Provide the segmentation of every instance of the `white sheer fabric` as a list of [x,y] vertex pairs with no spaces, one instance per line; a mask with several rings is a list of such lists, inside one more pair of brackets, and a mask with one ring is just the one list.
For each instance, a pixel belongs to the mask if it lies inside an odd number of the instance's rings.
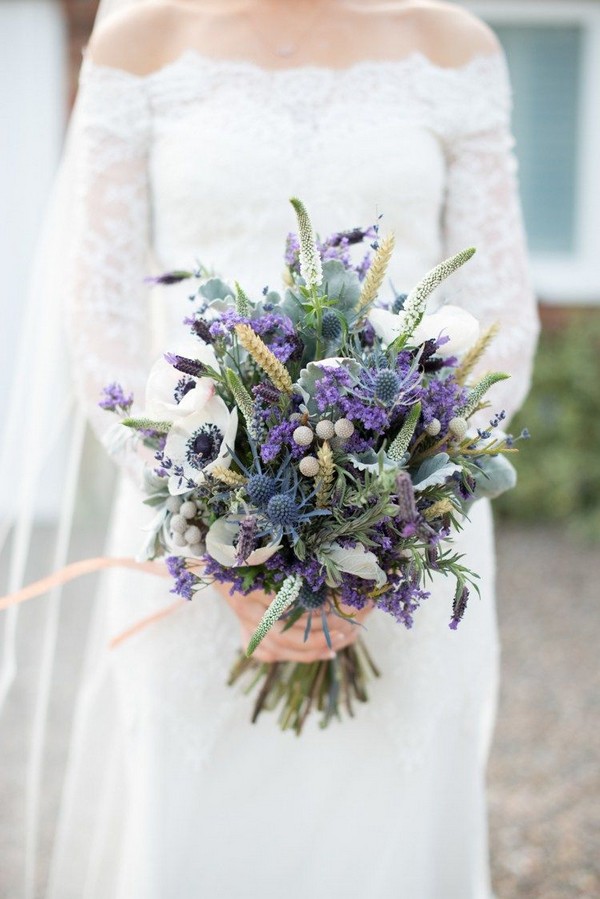
[[[384,673],[355,719],[322,732],[313,720],[300,740],[279,733],[269,717],[249,725],[249,699],[224,684],[239,639],[234,616],[213,590],[108,654],[105,641],[144,614],[169,603],[167,588],[134,574],[112,573],[103,580],[94,640],[97,649],[82,694],[50,890],[55,899],[145,899],[260,896],[437,899],[490,899],[484,774],[497,697],[499,650],[494,601],[493,540],[489,504],[481,501],[455,545],[482,576],[482,600],[473,599],[458,632],[448,630],[450,599],[447,583],[436,579],[410,633],[380,614],[370,617],[366,641]],[[106,440],[112,420],[96,406],[101,386],[116,378],[139,395],[156,349],[168,348],[186,311],[187,284],[165,289],[153,309],[143,279],[152,263],[160,270],[188,267],[197,259],[254,292],[280,283],[283,237],[295,225],[287,197],[301,195],[321,234],[372,221],[383,211],[382,229],[395,232],[398,247],[390,275],[397,289],[408,288],[444,255],[472,244],[479,253],[446,287],[446,295],[488,323],[499,320],[503,331],[485,363],[514,373],[506,391],[496,390],[495,408],[515,412],[528,389],[537,322],[527,266],[510,131],[510,89],[503,57],[478,57],[459,69],[442,69],[417,53],[401,61],[361,63],[341,72],[313,67],[268,72],[252,64],[214,60],[192,51],[144,78],[84,61],[80,82],[81,150],[78,159],[78,206],[71,244],[67,299],[74,367],[81,403],[101,439]],[[146,513],[136,484],[125,475],[114,512],[110,549],[117,555],[136,554]],[[137,476],[140,465],[124,451],[121,465]]]

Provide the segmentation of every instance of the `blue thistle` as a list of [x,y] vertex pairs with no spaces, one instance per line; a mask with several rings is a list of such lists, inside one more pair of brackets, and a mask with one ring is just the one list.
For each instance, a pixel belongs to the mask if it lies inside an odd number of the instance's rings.
[[375,377],[374,388],[375,397],[380,400],[386,405],[393,405],[398,395],[400,388],[400,379],[397,373],[390,369],[386,368],[379,371]]
[[329,341],[335,341],[339,339],[342,333],[342,325],[338,316],[332,310],[328,310],[323,313],[321,330],[324,338]]
[[275,480],[267,475],[260,473],[251,476],[246,485],[246,491],[252,503],[259,507],[265,506],[274,495],[277,489]]
[[322,607],[327,602],[327,589],[322,586],[319,590],[315,590],[304,584],[299,594],[297,601],[305,610],[312,611]]
[[284,526],[291,525],[298,520],[299,515],[299,511],[293,495],[290,493],[280,493],[272,496],[267,505],[267,514],[273,523]]
[[392,305],[391,310],[394,314],[398,314],[399,312],[403,310],[405,301],[406,301],[408,294],[402,293],[397,295]]

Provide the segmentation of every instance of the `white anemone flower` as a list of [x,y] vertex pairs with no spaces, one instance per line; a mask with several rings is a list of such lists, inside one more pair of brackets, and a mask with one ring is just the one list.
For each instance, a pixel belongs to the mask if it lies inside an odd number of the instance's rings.
[[175,495],[188,491],[187,479],[199,485],[204,481],[206,475],[217,465],[229,468],[231,460],[227,447],[233,448],[236,439],[238,419],[237,409],[230,411],[220,396],[214,396],[204,404],[202,409],[175,421],[167,437],[164,451],[166,456],[181,473],[173,473],[169,479],[169,491]]
[[[162,355],[152,367],[147,381],[146,390],[144,415],[155,421],[175,421],[180,418],[202,410],[206,403],[215,395],[215,382],[209,377],[196,378],[182,373],[173,367]],[[212,346],[200,341],[189,341],[177,348],[174,354],[196,360],[218,371],[219,365]]]
[[466,310],[451,304],[447,304],[434,313],[425,315],[415,330],[413,337],[415,342],[419,344],[429,339],[436,339],[440,337],[448,337],[449,341],[438,349],[437,355],[444,358],[451,356],[461,356],[474,345],[480,334],[480,325],[476,318]]
[[[480,328],[477,319],[464,309],[447,303],[434,313],[425,315],[411,337],[411,343],[420,344],[429,339],[436,339],[440,337],[448,337],[449,341],[439,348],[436,354],[443,358],[462,355],[475,343],[479,336]],[[387,345],[391,343],[403,333],[405,317],[401,310],[398,314],[380,308],[371,309],[368,318],[378,337]]]
[[381,308],[372,308],[368,315],[368,320],[374,329],[377,336],[387,345],[391,344],[394,340],[402,334],[404,325],[404,316],[402,312],[394,313],[388,310]]
[[374,580],[378,588],[387,582],[387,575],[379,565],[374,553],[365,549],[364,545],[358,544],[350,549],[345,547],[335,542],[321,548],[321,553],[329,558],[339,570],[367,580]]
[[259,565],[263,564],[280,549],[282,545],[272,538],[266,546],[255,548],[244,561],[238,563],[237,556],[237,551],[234,545],[239,532],[239,524],[223,517],[216,520],[211,526],[206,536],[206,553],[224,567],[235,567],[239,565]]

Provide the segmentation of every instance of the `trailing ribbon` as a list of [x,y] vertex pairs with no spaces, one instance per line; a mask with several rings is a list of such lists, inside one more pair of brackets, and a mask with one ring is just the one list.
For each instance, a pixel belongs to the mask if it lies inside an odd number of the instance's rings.
[[[78,578],[107,568],[127,568],[152,574],[161,577],[169,577],[165,564],[153,562],[138,562],[130,558],[97,557],[76,562],[66,566],[60,570],[21,589],[0,598],[0,611],[22,603]],[[120,634],[110,640],[110,647],[114,648],[152,623],[162,619],[186,604],[186,600],[177,600],[176,602],[142,619]]]

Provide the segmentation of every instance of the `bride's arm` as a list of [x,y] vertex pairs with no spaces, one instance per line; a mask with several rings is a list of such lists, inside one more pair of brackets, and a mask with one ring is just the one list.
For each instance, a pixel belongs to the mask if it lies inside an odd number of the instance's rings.
[[[65,282],[65,301],[73,377],[79,401],[97,436],[107,446],[119,432],[115,416],[99,407],[103,387],[118,382],[126,393],[133,393],[137,407],[143,405],[145,383],[150,361],[149,287],[143,280],[150,273],[149,255],[151,216],[147,168],[150,127],[150,117],[144,81],[132,75],[93,63],[86,57],[81,71],[73,140],[75,159],[74,209]],[[115,458],[139,480],[146,454],[132,438]]]
[[447,165],[447,191],[443,222],[444,255],[448,256],[470,245],[477,247],[477,254],[449,282],[450,301],[467,309],[479,319],[483,328],[497,322],[501,329],[480,365],[480,371],[499,370],[510,374],[512,378],[496,385],[490,393],[490,414],[482,413],[479,422],[485,425],[493,412],[506,411],[508,421],[521,405],[529,389],[532,367],[539,327],[536,302],[530,279],[525,235],[518,187],[517,166],[510,123],[511,109],[511,90],[505,58],[500,50],[494,54],[481,58],[472,68],[460,108],[456,109],[448,128],[446,143]]

